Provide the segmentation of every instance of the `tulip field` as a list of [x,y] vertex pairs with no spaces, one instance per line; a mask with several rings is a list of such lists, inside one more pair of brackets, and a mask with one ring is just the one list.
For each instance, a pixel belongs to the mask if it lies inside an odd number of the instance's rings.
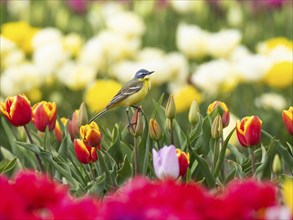
[[30,219],[45,220],[143,219],[250,220],[293,220],[293,46],[292,1],[288,0],[110,0],[105,1],[95,0],[2,0],[0,4],[0,56],[0,220]]

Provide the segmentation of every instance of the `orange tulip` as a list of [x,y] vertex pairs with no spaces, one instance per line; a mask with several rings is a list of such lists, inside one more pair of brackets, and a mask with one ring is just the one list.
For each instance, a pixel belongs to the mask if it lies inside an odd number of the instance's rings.
[[77,158],[81,163],[86,164],[91,163],[97,161],[98,158],[96,150],[98,150],[94,147],[91,147],[86,145],[82,140],[78,139],[74,139],[74,148]]
[[178,158],[179,163],[180,175],[181,176],[185,176],[190,162],[190,157],[189,153],[184,152],[179,149],[176,149],[176,154]]
[[227,127],[229,125],[230,119],[230,115],[229,110],[227,106],[224,102],[216,101],[215,101],[209,105],[207,110],[207,114],[210,114],[219,106],[223,112],[219,112],[219,114],[220,114],[222,118],[223,128]]
[[283,110],[282,114],[282,118],[287,129],[290,134],[293,135],[293,106],[292,106],[287,110]]
[[94,121],[89,124],[84,125],[80,127],[80,135],[85,144],[91,147],[96,147],[100,148],[100,145],[102,136],[99,128],[97,124]]
[[28,100],[26,96],[22,94],[15,96],[6,98],[5,103],[0,102],[0,110],[1,112],[12,125],[17,126],[21,126],[25,125],[31,121],[32,117],[32,111],[29,100]]
[[239,141],[242,146],[247,147],[253,146],[259,144],[261,137],[262,121],[256,116],[253,116],[249,117],[244,117],[241,121],[240,123],[239,119],[236,124],[236,130],[237,136]]
[[35,126],[39,131],[44,132],[45,130],[47,126],[51,132],[55,127],[57,114],[57,107],[55,102],[51,103],[52,102],[41,101],[33,106],[32,111],[33,109],[33,122],[35,125]]

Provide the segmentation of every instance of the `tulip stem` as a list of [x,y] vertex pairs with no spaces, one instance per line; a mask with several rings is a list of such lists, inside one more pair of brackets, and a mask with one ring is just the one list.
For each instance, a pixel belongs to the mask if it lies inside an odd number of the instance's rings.
[[170,133],[171,145],[174,145],[174,138],[173,125],[173,119],[170,119]]
[[250,148],[249,149],[250,156],[251,158],[252,172],[252,176],[254,176],[256,168],[255,165],[255,160],[254,149]]
[[138,150],[137,137],[134,137],[134,176],[137,176],[139,173],[139,163],[138,165],[139,161],[139,154]]
[[93,172],[92,166],[89,164],[88,163],[88,167],[90,171],[91,176],[93,181],[95,181],[95,176]]
[[[35,156],[39,165],[41,171],[44,172],[45,170],[42,163],[41,159],[38,154],[35,153]],[[32,137],[26,125],[24,125],[24,128],[26,132],[28,138],[31,144],[34,144]]]

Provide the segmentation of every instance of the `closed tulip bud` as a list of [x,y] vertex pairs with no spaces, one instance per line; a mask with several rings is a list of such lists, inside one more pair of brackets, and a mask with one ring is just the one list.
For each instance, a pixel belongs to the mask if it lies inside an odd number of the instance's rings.
[[190,157],[189,153],[184,152],[179,149],[176,149],[176,154],[178,158],[179,163],[180,175],[180,176],[184,177],[186,174],[190,161]]
[[287,110],[283,110],[282,114],[282,118],[287,129],[290,134],[293,135],[293,106],[292,106]]
[[199,107],[196,101],[194,99],[190,107],[188,117],[189,122],[193,125],[197,124],[197,123],[199,120],[200,116],[199,111]]
[[[56,140],[59,142],[61,142],[63,138],[63,133],[59,124],[58,120],[56,120],[56,124],[54,129],[55,137],[56,135]],[[60,119],[63,125],[66,126],[66,124],[68,120],[67,118],[63,117]]]
[[78,125],[81,126],[87,124],[88,120],[88,115],[86,107],[84,103],[83,102],[80,106],[79,110],[78,119]]
[[211,135],[214,139],[218,139],[222,137],[223,133],[223,126],[221,117],[218,113],[217,115],[213,121],[211,129]]
[[278,175],[282,172],[281,171],[282,167],[280,158],[278,154],[277,154],[274,156],[272,168],[273,172],[274,173]]
[[236,124],[236,133],[240,144],[244,147],[250,147],[256,145],[260,143],[261,137],[262,121],[256,116],[252,116],[248,117],[249,116],[245,117],[240,121],[238,120]]
[[153,140],[158,141],[161,139],[162,135],[161,129],[157,121],[155,120],[157,119],[150,119],[149,126],[149,134],[150,136]]
[[176,114],[176,108],[174,100],[172,93],[169,97],[169,99],[168,99],[165,111],[166,117],[169,119],[174,119]]
[[141,112],[140,108],[137,108],[134,113],[131,119],[130,125],[129,128],[130,133],[135,137],[141,136],[143,132],[143,122],[141,114]]
[[230,120],[230,116],[229,109],[228,109],[226,104],[223,102],[217,101],[215,101],[209,105],[207,110],[207,114],[210,115],[211,115],[214,110],[217,110],[220,115],[221,115],[222,119],[223,128],[227,127],[229,124]]
[[75,110],[72,115],[72,119],[70,120],[68,120],[68,131],[70,135],[72,141],[76,138],[80,137],[79,136],[79,133],[80,127],[78,122],[79,118],[79,110]]
[[2,101],[0,104],[0,110],[1,112],[10,123],[15,126],[21,126],[25,125],[31,121],[32,117],[32,111],[29,100],[28,100],[26,96],[22,94],[19,95],[11,97],[7,97],[4,103]]
[[178,158],[176,154],[176,149],[174,145],[169,145],[171,146],[165,146],[158,151],[158,152],[154,149],[152,149],[154,170],[156,175],[159,179],[170,178],[177,179],[179,175],[179,162]]
[[52,102],[41,101],[33,106],[32,110],[33,112],[33,122],[38,131],[44,132],[46,129],[47,126],[50,131],[53,130],[55,128],[57,113],[57,107],[55,102],[50,103]]
[[92,147],[96,147],[100,148],[100,145],[102,136],[99,128],[96,122],[95,123],[94,121],[89,124],[84,125],[80,127],[80,135],[82,139],[85,144],[86,145]]
[[88,164],[97,161],[98,158],[96,150],[97,150],[97,148],[91,147],[86,145],[82,140],[78,139],[74,139],[74,148],[77,158],[81,163],[86,164]]
[[166,128],[170,131],[172,128],[171,120],[167,118],[166,121]]

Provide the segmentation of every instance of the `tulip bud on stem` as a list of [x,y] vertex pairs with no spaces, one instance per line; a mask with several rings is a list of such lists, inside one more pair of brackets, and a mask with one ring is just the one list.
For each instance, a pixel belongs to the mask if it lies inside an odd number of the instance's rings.
[[[42,162],[39,156],[40,155],[38,155],[35,153],[36,158],[39,165],[41,171],[44,172],[45,170],[43,166]],[[24,125],[24,128],[26,132],[28,138],[31,144],[34,144],[33,140],[29,131],[26,125]]]

